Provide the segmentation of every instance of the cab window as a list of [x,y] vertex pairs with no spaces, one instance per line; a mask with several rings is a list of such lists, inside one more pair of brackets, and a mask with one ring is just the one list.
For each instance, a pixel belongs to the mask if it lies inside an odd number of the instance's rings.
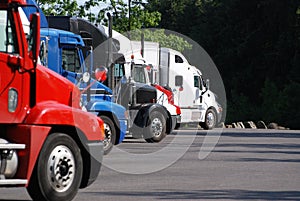
[[114,77],[119,78],[123,77],[124,75],[124,64],[115,64],[114,67]]
[[133,76],[135,81],[138,82],[142,83],[146,83],[145,72],[144,68],[140,65],[134,65],[134,74]]
[[81,67],[80,60],[78,54],[77,49],[62,49],[62,66],[64,70],[76,73],[80,73],[81,71]]
[[194,76],[194,87],[199,88],[201,91],[202,89],[202,85],[201,78],[198,76]]
[[6,10],[0,10],[0,52],[8,53],[12,54],[16,54],[18,53],[18,49],[16,33],[13,21],[13,18],[12,13]]
[[184,62],[182,58],[178,55],[175,55],[175,63],[183,63]]

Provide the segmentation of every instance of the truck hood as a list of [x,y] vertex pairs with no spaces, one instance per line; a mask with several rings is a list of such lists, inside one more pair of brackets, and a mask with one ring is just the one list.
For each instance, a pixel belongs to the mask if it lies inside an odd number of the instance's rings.
[[47,68],[43,66],[39,65],[37,65],[36,72],[36,102],[48,101],[50,100],[58,102],[67,105],[72,106],[76,108],[80,108],[79,104],[80,102],[80,92],[78,88],[71,82],[62,76]]

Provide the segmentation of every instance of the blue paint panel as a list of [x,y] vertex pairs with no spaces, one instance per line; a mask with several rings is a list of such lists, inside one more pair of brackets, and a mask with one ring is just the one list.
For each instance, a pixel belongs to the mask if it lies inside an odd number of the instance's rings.
[[[47,28],[48,26],[48,22],[45,15],[44,14],[40,8],[38,8],[40,15],[40,27],[43,28]],[[36,9],[32,7],[24,7],[23,9],[28,19],[30,19],[30,14],[34,13],[35,11],[36,13]],[[30,5],[36,5],[34,6],[38,7],[35,1],[31,0],[26,0],[26,3]]]

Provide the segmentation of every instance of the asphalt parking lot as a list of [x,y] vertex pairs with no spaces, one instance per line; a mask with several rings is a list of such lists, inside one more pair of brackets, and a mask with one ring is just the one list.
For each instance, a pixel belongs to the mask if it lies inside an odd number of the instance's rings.
[[[123,143],[114,148],[112,152],[104,158],[102,170],[96,182],[88,188],[80,190],[75,199],[76,201],[105,200],[137,201],[156,200],[300,200],[300,131],[256,130],[248,130],[226,129],[207,132],[199,130],[180,130],[166,137],[160,144],[149,144],[142,140],[128,139]],[[31,200],[24,188],[18,189],[0,189],[0,200]]]

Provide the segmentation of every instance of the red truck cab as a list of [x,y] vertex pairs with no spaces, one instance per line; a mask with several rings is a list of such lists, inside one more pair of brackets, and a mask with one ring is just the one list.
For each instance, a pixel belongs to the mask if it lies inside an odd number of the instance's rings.
[[37,64],[40,38],[39,30],[40,18],[37,12],[31,14],[29,33],[25,34],[20,17],[20,9],[28,6],[25,0],[5,0],[0,3],[0,120],[0,187],[15,187],[22,186],[26,187],[31,197],[35,200],[72,200],[80,188],[88,187],[97,177],[100,170],[103,152],[104,129],[102,120],[96,116],[80,109],[80,90],[66,79],[44,67]]

